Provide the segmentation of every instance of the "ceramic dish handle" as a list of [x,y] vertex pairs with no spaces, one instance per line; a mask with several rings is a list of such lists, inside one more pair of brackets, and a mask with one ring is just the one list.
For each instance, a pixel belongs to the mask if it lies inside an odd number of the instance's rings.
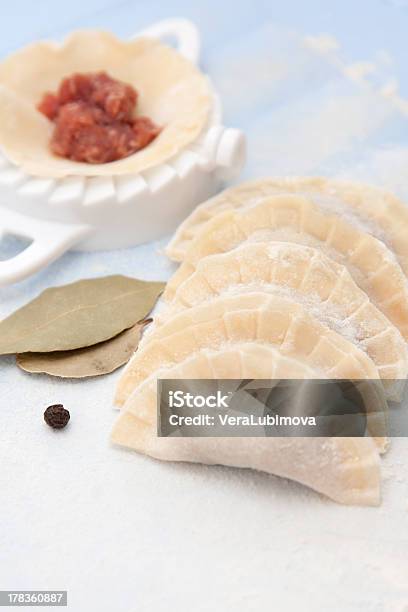
[[195,64],[199,61],[201,45],[199,32],[195,24],[188,20],[181,18],[171,19],[161,21],[153,25],[138,33],[137,36],[144,36],[157,38],[171,41],[172,39],[176,41],[176,50],[188,60]]
[[58,258],[72,246],[90,233],[91,229],[87,226],[70,225],[33,219],[2,207],[0,223],[0,240],[5,236],[9,235],[17,237],[25,238],[31,241],[28,247],[14,257],[0,262],[0,287],[22,280],[45,267]]

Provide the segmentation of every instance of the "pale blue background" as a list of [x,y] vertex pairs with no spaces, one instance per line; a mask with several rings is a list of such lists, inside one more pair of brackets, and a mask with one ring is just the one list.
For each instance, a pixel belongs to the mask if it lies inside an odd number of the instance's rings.
[[[331,503],[297,485],[266,475],[216,467],[168,465],[109,447],[108,436],[115,417],[111,399],[118,374],[93,380],[70,382],[20,372],[11,357],[0,359],[0,589],[69,589],[69,609],[75,612],[170,612],[228,612],[291,611],[316,612],[407,612],[408,521],[407,440],[397,441],[385,462],[384,504],[381,509],[345,508]],[[388,52],[383,71],[399,80],[402,93],[408,98],[408,2],[404,0],[182,0],[116,1],[100,0],[36,1],[10,0],[0,8],[0,55],[41,37],[57,38],[78,27],[107,28],[125,37],[161,18],[183,16],[195,20],[203,35],[203,64],[222,93],[226,124],[244,128],[250,137],[250,155],[246,175],[291,169],[296,146],[282,160],[261,137],[279,137],[281,145],[297,117],[325,110],[331,99],[354,100],[355,88],[326,63],[311,56],[304,61],[295,39],[288,37],[286,28],[302,35],[328,33],[340,40],[343,62],[377,58]],[[118,252],[86,254],[70,253],[33,278],[0,291],[0,319],[48,287],[88,276],[121,273],[152,279],[167,278],[172,266],[158,250],[164,241]],[[384,108],[376,98],[366,111],[380,118],[365,140],[353,137],[350,147],[315,167],[304,166],[307,155],[293,161],[294,170],[323,171],[329,167],[343,168],[366,159],[365,147],[374,152],[384,144],[405,147],[408,141],[407,122],[393,116],[381,119]],[[267,88],[267,74],[262,81],[262,56],[294,55],[295,74],[275,92]],[[42,412],[48,404],[63,402],[72,413],[69,428],[57,434],[42,424]],[[232,70],[248,59],[258,68],[241,82],[228,80]],[[15,244],[0,245],[0,258],[12,255]],[[406,173],[401,166],[401,192],[406,191]],[[270,154],[275,155],[273,168],[269,168]]]
[[12,2],[2,3],[0,27],[0,53],[8,52],[30,41],[43,37],[57,37],[72,29],[80,27],[98,27],[109,28],[121,35],[128,35],[156,20],[181,15],[195,20],[199,25],[205,38],[205,58],[213,58],[230,42],[246,36],[267,20],[306,33],[328,32],[339,38],[345,50],[347,59],[366,59],[382,48],[387,50],[396,58],[396,71],[404,84],[404,91],[408,95],[408,68],[406,60],[406,39],[408,28],[408,0],[402,0],[231,0],[85,0],[72,0],[68,2],[40,0],[34,3],[28,0],[16,0]]

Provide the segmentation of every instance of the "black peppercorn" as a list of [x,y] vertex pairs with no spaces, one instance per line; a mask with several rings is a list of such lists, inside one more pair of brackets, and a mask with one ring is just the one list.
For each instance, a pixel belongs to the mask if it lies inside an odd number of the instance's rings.
[[47,424],[51,427],[55,429],[61,429],[65,427],[68,423],[70,419],[70,415],[69,411],[64,408],[60,403],[56,405],[52,405],[47,408],[44,413],[44,419]]

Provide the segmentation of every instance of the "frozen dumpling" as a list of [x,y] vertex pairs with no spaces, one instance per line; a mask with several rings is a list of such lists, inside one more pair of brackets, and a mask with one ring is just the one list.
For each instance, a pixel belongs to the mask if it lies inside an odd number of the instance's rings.
[[408,210],[405,204],[383,189],[365,184],[319,177],[285,177],[251,181],[226,190],[197,207],[178,228],[166,251],[169,257],[177,261],[183,261],[190,244],[207,222],[220,212],[250,206],[271,195],[297,194],[306,197],[322,209],[337,214],[362,230],[384,241],[396,254],[405,273],[408,274],[408,244],[406,238],[408,231]]
[[[317,249],[291,243],[271,242],[263,243],[244,243],[237,248],[222,254],[207,256],[200,260],[194,273],[179,286],[171,303],[156,319],[156,325],[160,325],[182,311],[212,300],[219,296],[258,291],[267,292],[289,298],[304,305],[317,318],[367,352],[376,365],[381,378],[396,381],[406,378],[408,370],[408,351],[406,343],[398,330],[370,301],[368,297],[356,284],[346,268],[330,259]],[[145,343],[152,335],[147,333]]]
[[200,260],[209,255],[229,251],[246,242],[284,241],[319,248],[329,257],[346,266],[358,286],[365,291],[377,308],[382,311],[399,330],[406,340],[408,337],[408,288],[407,279],[393,254],[383,243],[369,234],[363,232],[338,217],[323,212],[307,199],[297,196],[272,196],[256,205],[239,211],[227,211],[216,216],[205,226],[190,246],[183,263],[170,280],[163,295],[166,301],[172,301],[178,288],[195,270]]
[[[209,438],[179,437],[163,438],[157,437],[156,380],[160,371],[148,377],[133,391],[113,428],[111,439],[115,443],[162,460],[173,461],[183,461],[251,468],[297,481],[323,494],[340,503],[355,505],[378,505],[380,500],[380,484],[379,455],[375,443],[370,437],[358,438],[273,438]],[[225,378],[225,363],[230,364],[229,375],[233,378],[251,378],[258,374],[271,379],[284,374],[286,378],[294,377],[321,378],[323,374],[319,368],[315,369],[300,359],[287,358],[278,348],[251,342],[215,350],[201,349],[166,370],[166,377],[174,379],[181,378]]]

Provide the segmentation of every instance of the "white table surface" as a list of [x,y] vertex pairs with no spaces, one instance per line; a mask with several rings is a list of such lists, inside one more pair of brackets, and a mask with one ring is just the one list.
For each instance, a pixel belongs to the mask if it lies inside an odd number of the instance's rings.
[[[384,461],[383,505],[379,508],[351,508],[339,506],[296,484],[267,475],[229,468],[165,464],[109,446],[108,436],[116,415],[111,402],[118,373],[100,379],[72,382],[21,373],[11,356],[0,360],[0,589],[68,589],[69,609],[75,612],[261,611],[408,612],[408,441],[397,438]],[[222,95],[228,124],[243,127],[249,136],[249,160],[245,175],[323,173],[372,179],[408,196],[407,121],[377,91],[398,79],[402,93],[408,86],[405,69],[408,11],[403,0],[382,1],[343,2],[224,2],[109,2],[76,0],[60,11],[57,3],[17,1],[9,5],[0,25],[0,49],[4,52],[42,36],[58,36],[71,29],[84,26],[105,27],[125,36],[159,18],[181,14],[195,19],[204,33],[204,63]],[[69,254],[32,279],[0,291],[0,317],[5,316],[46,288],[82,278],[118,273],[152,279],[167,279],[173,268],[160,252],[166,238],[155,244],[111,253]],[[41,420],[46,405],[62,402],[71,412],[71,421],[65,431],[53,432]],[[332,33],[341,41],[341,48],[329,57],[304,46],[303,36]],[[357,86],[339,69],[361,59],[375,66],[368,76],[374,88]],[[0,257],[10,256],[16,245],[11,241],[0,247]]]

